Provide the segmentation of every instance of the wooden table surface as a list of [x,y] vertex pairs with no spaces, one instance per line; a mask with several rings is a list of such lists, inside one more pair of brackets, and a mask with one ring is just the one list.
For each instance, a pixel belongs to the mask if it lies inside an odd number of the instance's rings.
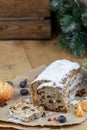
[[[52,40],[44,41],[31,41],[33,40],[27,41],[0,41],[0,80],[2,81],[6,81],[12,79],[13,79],[17,76],[22,74],[25,73],[33,68],[35,68],[43,64],[45,64],[47,65],[53,61],[57,59],[62,59],[66,58],[70,60],[77,61],[81,63],[86,57],[87,59],[87,52],[83,57],[79,58],[75,57],[71,54],[69,50],[63,49],[59,46],[58,47],[57,41],[54,37]],[[66,127],[62,127],[61,130],[87,130],[87,121],[84,122],[79,125],[77,125]],[[14,130],[11,128],[0,128],[0,130]],[[49,130],[49,128],[41,128],[40,129],[45,130]],[[39,129],[40,128],[36,128],[33,127],[32,129],[39,130]],[[52,128],[52,130],[54,129],[56,128]],[[27,130],[31,130],[31,128],[30,129]],[[58,129],[60,129],[59,127]]]

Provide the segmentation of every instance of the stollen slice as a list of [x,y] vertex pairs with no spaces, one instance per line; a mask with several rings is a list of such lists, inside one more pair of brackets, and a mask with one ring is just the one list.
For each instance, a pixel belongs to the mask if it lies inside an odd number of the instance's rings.
[[33,121],[31,120],[37,119],[44,116],[45,115],[45,111],[43,107],[41,106],[42,107],[36,106],[33,104],[28,102],[22,101],[18,101],[16,102],[9,108],[10,116],[11,117],[21,121],[28,122]]

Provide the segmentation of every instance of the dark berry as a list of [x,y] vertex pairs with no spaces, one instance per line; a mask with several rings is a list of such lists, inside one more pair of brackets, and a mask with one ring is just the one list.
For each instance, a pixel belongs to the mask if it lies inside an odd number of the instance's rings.
[[48,121],[52,121],[52,120],[49,116]]
[[23,82],[26,82],[27,84],[28,80],[27,78],[23,80],[25,81]]
[[13,82],[11,81],[7,81],[7,83],[13,86]]
[[66,117],[62,115],[58,117],[58,121],[61,123],[65,123],[66,121]]
[[19,84],[20,87],[22,88],[26,87],[27,83],[28,82],[21,81]]
[[19,92],[23,95],[28,95],[29,93],[30,92],[26,89],[23,89]]
[[57,121],[58,121],[58,117],[57,119],[56,117],[52,120]]

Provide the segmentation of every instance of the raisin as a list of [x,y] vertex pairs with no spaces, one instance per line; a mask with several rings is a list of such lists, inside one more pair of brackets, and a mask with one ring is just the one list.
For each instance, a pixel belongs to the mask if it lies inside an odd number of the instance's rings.
[[24,110],[31,108],[27,106],[26,106],[21,109]]
[[43,107],[47,110],[49,110],[47,106],[45,106]]
[[49,100],[49,103],[53,104],[53,101],[51,100]]
[[42,106],[44,106],[44,104],[39,104]]
[[47,98],[52,98],[52,96],[48,95]]
[[43,94],[42,99],[45,99],[45,96]]
[[60,100],[55,100],[59,103],[62,101]]
[[36,111],[33,109],[31,109],[31,111]]

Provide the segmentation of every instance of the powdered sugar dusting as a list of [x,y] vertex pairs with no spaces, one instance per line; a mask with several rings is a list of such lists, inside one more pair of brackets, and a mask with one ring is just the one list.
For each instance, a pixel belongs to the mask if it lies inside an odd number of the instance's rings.
[[[64,59],[62,60],[57,60],[49,65],[34,81],[35,82],[36,81],[45,80],[49,80],[52,82],[44,83],[38,87],[38,89],[44,87],[42,86],[47,86],[45,85],[50,86],[56,87],[57,86],[61,88],[63,88],[62,81],[63,79],[67,77],[67,76],[71,71],[76,70],[80,68],[80,65],[78,63],[74,62]],[[53,85],[55,81],[56,85]]]
[[72,100],[70,103],[71,105],[75,105],[81,101],[79,100]]

